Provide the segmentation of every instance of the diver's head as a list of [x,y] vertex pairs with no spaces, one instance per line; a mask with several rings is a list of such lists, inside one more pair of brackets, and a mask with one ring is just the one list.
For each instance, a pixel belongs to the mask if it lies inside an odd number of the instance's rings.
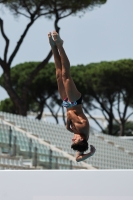
[[74,136],[72,140],[72,143],[71,148],[76,151],[76,150],[80,152],[83,152],[87,150],[88,148],[88,143],[86,139],[85,139],[83,135],[79,134],[74,134]]

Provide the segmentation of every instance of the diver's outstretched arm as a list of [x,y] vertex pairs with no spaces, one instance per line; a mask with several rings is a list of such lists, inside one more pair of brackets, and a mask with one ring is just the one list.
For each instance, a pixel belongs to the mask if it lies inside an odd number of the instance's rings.
[[91,151],[89,153],[85,154],[84,154],[81,152],[77,152],[76,157],[76,161],[79,162],[84,160],[90,157],[90,156],[94,156],[92,155],[94,154],[96,150],[94,146],[90,145],[91,149]]

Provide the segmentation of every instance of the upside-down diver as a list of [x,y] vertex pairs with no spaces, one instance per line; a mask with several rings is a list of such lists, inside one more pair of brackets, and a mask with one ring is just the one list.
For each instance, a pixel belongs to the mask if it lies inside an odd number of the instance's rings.
[[89,130],[89,122],[82,109],[82,94],[78,91],[70,73],[70,63],[63,47],[63,41],[55,30],[52,32],[48,33],[49,42],[51,46],[54,57],[56,72],[56,76],[58,88],[61,98],[63,101],[62,106],[66,107],[67,113],[67,118],[66,127],[70,132],[74,133],[74,135],[72,139],[72,143],[71,147],[72,149],[77,151],[76,156],[76,160],[77,162],[82,161],[88,158],[94,154],[96,150],[94,146],[90,145],[90,152],[85,154],[84,153],[88,148]]

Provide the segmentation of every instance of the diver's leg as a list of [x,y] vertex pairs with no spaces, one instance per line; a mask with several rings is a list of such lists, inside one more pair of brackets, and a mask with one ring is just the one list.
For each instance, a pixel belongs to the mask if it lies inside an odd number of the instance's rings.
[[56,70],[56,76],[58,88],[58,90],[62,99],[62,100],[67,97],[67,95],[65,91],[65,89],[62,78],[62,68],[60,56],[57,48],[55,44],[55,43],[52,38],[51,33],[49,33],[48,36],[50,45],[51,45],[52,50],[54,57],[55,64]]
[[63,45],[63,41],[60,38],[57,32],[54,31],[53,33],[53,37],[56,45],[59,51],[61,60],[62,68],[62,78],[66,93],[69,100],[70,101],[75,101],[80,98],[81,94],[77,89],[75,84],[71,76],[70,71],[70,63],[68,58],[62,45]]

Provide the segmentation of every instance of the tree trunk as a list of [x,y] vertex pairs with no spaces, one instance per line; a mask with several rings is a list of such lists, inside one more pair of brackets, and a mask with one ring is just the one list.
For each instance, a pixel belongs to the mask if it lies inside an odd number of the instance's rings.
[[125,134],[124,135],[125,126],[125,122],[122,122],[120,125],[120,136],[124,136]]
[[40,112],[36,117],[36,119],[41,120],[44,108],[44,106],[45,102],[40,102],[39,106],[40,108]]
[[108,133],[109,135],[113,135],[113,117],[111,116],[109,116],[109,122],[108,129]]
[[12,85],[10,78],[10,77],[9,73],[6,73],[5,71],[4,76],[4,87],[11,99],[14,105],[17,112],[17,114],[25,116],[27,115],[27,104],[26,102],[28,101],[24,101],[21,99],[20,98],[13,88]]

